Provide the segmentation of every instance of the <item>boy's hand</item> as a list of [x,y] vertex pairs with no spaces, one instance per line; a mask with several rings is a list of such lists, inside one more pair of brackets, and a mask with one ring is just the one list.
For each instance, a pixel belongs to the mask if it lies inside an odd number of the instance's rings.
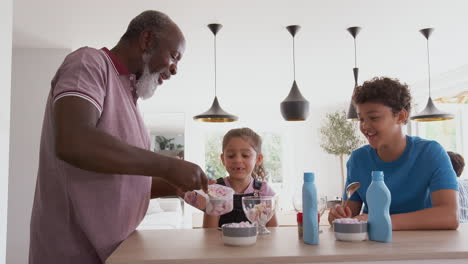
[[353,217],[361,221],[368,221],[368,214],[363,214]]
[[346,206],[347,207],[344,207],[340,205],[336,205],[335,208],[332,208],[329,213],[328,218],[330,225],[332,225],[332,224],[335,219],[344,218],[349,218],[352,216],[352,212],[350,207]]

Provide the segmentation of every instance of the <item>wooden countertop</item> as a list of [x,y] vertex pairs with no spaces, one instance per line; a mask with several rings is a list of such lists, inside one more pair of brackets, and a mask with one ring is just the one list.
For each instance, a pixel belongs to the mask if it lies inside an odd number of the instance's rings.
[[346,242],[336,241],[333,234],[328,227],[321,227],[320,244],[316,246],[304,244],[298,237],[296,227],[288,227],[268,228],[273,232],[269,235],[258,236],[256,245],[245,247],[236,247],[224,246],[222,241],[221,232],[216,229],[145,230],[141,231],[135,231],[107,260],[107,264],[130,264],[195,263],[221,263],[225,264],[272,263],[302,263],[325,262],[356,261],[420,260],[427,259],[468,259],[468,224],[461,224],[457,231],[399,231],[393,232],[393,243],[382,243],[370,241],[356,242]]

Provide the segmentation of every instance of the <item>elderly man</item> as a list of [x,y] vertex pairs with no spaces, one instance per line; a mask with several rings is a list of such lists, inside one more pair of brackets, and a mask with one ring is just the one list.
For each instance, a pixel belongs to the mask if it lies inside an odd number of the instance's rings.
[[116,248],[137,226],[145,215],[150,197],[157,197],[196,189],[207,188],[208,180],[203,171],[195,164],[178,159],[165,157],[149,151],[150,141],[137,106],[138,97],[145,99],[152,96],[156,87],[177,73],[177,65],[184,53],[185,39],[180,29],[167,15],[156,11],[145,11],[131,21],[127,30],[113,50],[84,47],[68,55],[54,77],[47,102],[41,140],[40,159],[31,223],[29,263],[34,264],[94,264],[103,263]]

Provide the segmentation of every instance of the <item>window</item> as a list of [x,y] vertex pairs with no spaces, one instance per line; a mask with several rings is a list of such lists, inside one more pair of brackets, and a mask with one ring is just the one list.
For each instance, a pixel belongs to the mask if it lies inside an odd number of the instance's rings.
[[[442,110],[449,112],[455,115],[455,119],[443,121],[427,122],[412,122],[412,129],[415,129],[416,135],[426,139],[434,140],[438,142],[448,151],[452,151],[460,153],[465,159],[465,161],[468,160],[468,116],[468,104],[444,104],[436,106]],[[468,178],[467,168],[460,177],[461,178]]]
[[215,179],[221,178],[227,176],[227,173],[221,161],[220,156],[222,149],[222,141],[223,133],[219,132],[214,132],[207,135],[205,141],[205,170],[208,177]]
[[[457,148],[457,119],[452,119],[452,120],[429,122],[423,122],[419,125],[419,129],[421,137],[428,139],[434,140],[440,143],[447,151],[451,151],[460,152]],[[459,149],[461,146],[458,146]]]
[[[262,139],[262,150],[264,157],[263,163],[267,174],[267,181],[274,184],[283,182],[282,173],[282,143],[281,136],[275,133],[267,132],[263,133],[259,133]],[[220,157],[222,150],[222,139],[225,133],[219,132],[212,132],[207,135],[205,141],[205,170],[208,176],[214,179],[228,176],[226,171],[221,161]]]

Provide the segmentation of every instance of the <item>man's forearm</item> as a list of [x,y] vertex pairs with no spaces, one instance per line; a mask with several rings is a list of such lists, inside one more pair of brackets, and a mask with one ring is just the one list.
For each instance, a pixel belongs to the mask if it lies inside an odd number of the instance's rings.
[[170,158],[139,148],[129,145],[114,137],[106,133],[94,128],[83,128],[81,131],[72,133],[72,138],[65,141],[57,150],[57,154],[59,158],[79,168],[102,173],[141,175],[164,177],[171,164]]
[[179,196],[183,193],[174,186],[170,184],[166,181],[161,178],[155,177],[152,178],[151,195],[151,199],[166,196],[171,196],[175,195]]
[[440,206],[409,213],[395,214],[391,215],[393,230],[420,230],[424,229],[428,230],[435,229],[458,229],[458,219],[457,208],[455,208],[444,206]]

